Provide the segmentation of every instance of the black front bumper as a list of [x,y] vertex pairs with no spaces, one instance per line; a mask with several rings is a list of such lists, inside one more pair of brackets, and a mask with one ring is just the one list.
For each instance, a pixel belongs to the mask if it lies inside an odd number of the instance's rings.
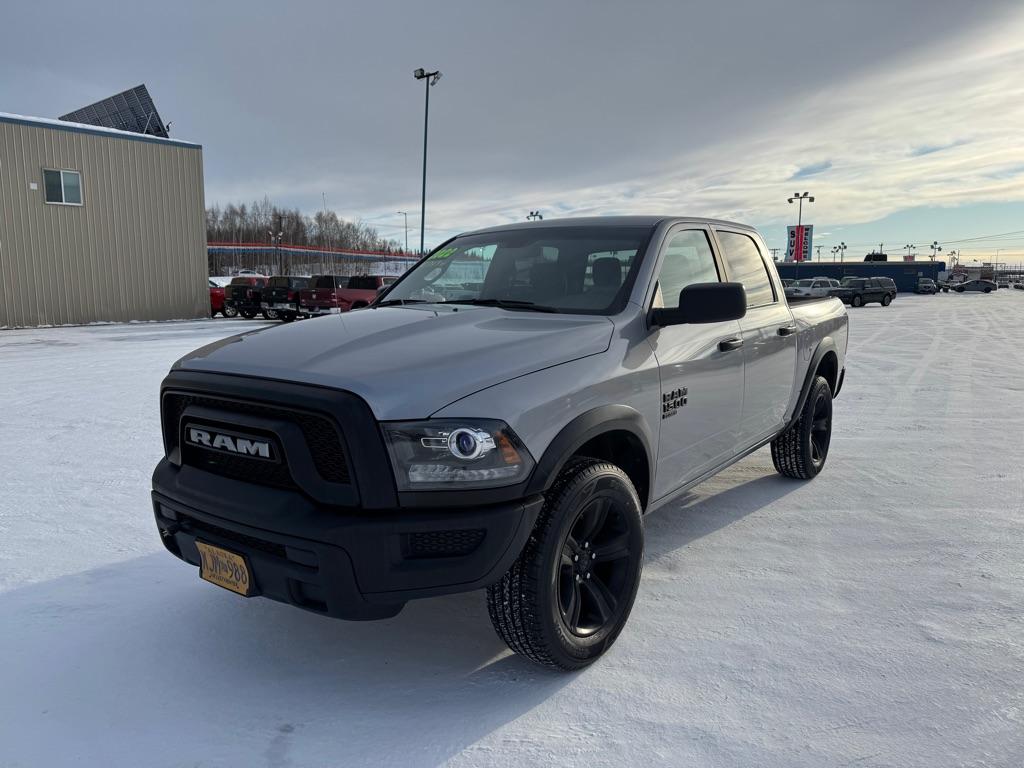
[[448,508],[378,510],[357,512],[322,507],[290,491],[253,486],[188,467],[177,468],[164,459],[154,472],[152,497],[157,525],[166,549],[184,561],[199,566],[198,539],[247,557],[257,594],[330,616],[349,619],[376,619],[395,615],[408,600],[482,588],[502,577],[525,545],[543,501],[542,497],[470,509]]

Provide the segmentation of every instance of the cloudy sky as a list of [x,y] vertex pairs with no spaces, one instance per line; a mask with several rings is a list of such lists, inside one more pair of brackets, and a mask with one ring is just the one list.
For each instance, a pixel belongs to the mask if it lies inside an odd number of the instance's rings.
[[361,219],[401,239],[403,209],[418,228],[424,85],[411,77],[414,67],[440,69],[444,76],[431,93],[427,242],[438,241],[453,231],[523,218],[531,208],[547,216],[641,212],[713,215],[757,224],[773,246],[781,246],[796,212],[785,198],[808,189],[817,199],[805,212],[825,253],[842,239],[858,254],[881,242],[892,253],[909,241],[923,246],[935,239],[970,256],[1024,261],[1024,17],[1020,3],[949,0],[735,0],[711,2],[386,2],[183,2],[130,5],[58,1],[8,4],[0,31],[0,111],[51,117],[145,81],[174,136],[204,144],[207,204],[263,198],[313,211],[324,200],[343,217]]

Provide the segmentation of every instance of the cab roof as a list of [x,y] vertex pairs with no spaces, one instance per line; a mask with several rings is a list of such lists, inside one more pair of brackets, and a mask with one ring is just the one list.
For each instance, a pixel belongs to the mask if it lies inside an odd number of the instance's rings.
[[463,232],[460,236],[511,231],[517,231],[540,228],[569,227],[613,228],[634,226],[653,228],[661,224],[685,223],[724,226],[755,232],[754,228],[748,225],[713,218],[668,216],[662,215],[619,215],[609,216],[575,217],[534,221],[520,221]]

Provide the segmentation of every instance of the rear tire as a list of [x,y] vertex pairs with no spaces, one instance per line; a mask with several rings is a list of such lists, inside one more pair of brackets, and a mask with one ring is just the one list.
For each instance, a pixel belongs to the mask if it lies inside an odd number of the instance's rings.
[[222,313],[225,318],[233,318],[238,316],[238,311],[235,307],[231,307],[225,306]]
[[889,294],[885,294],[881,300],[882,306],[888,306],[891,304],[892,298]]
[[771,442],[771,453],[774,466],[780,474],[796,479],[813,479],[823,468],[829,451],[832,421],[832,393],[828,381],[822,376],[816,376],[797,421]]
[[279,317],[279,313],[275,310],[271,309],[262,310],[262,316],[267,320],[277,320]]
[[563,469],[546,495],[544,504],[524,550],[501,580],[487,588],[488,612],[496,632],[512,650],[541,665],[560,670],[576,670],[591,664],[613,644],[627,621],[640,582],[643,554],[643,529],[639,497],[628,477],[618,466],[592,459],[579,459]]
[[851,300],[851,306],[856,307],[860,307],[864,304],[862,297],[859,295],[854,295]]

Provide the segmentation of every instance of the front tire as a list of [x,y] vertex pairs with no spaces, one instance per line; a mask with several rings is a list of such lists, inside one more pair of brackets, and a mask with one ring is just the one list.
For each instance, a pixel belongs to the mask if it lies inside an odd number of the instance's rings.
[[628,619],[640,581],[643,553],[643,530],[639,497],[628,477],[618,466],[592,459],[581,459],[565,467],[545,496],[545,501],[534,529],[522,553],[501,580],[487,588],[488,611],[496,632],[512,650],[539,664],[559,670],[576,670],[591,664],[613,644]]
[[222,315],[226,318],[233,318],[238,316],[238,312],[237,308],[233,307],[225,306],[222,311]]
[[771,453],[774,466],[780,474],[796,479],[813,479],[823,469],[829,450],[832,422],[832,393],[828,381],[822,376],[816,376],[797,421],[771,442]]

